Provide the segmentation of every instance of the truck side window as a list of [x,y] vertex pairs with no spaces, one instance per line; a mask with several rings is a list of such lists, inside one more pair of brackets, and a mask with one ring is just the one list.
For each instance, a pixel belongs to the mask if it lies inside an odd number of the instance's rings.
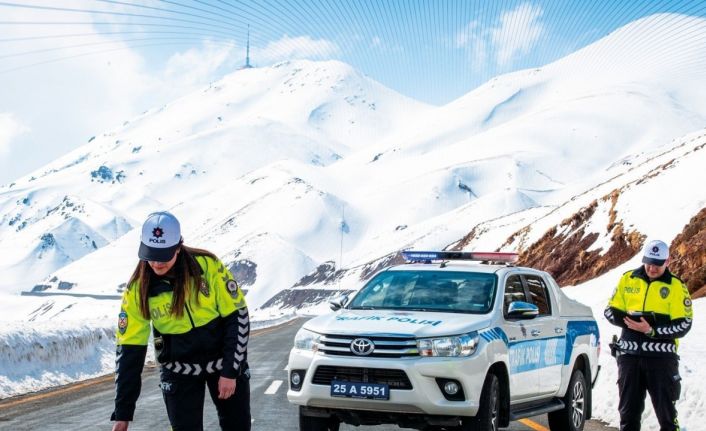
[[541,277],[534,275],[525,275],[525,280],[527,283],[530,296],[530,302],[536,305],[539,309],[539,315],[551,315],[551,308],[546,284]]
[[504,314],[507,316],[508,307],[511,302],[518,301],[527,301],[520,276],[518,275],[512,275],[507,278],[505,289],[504,298],[504,308],[503,306]]

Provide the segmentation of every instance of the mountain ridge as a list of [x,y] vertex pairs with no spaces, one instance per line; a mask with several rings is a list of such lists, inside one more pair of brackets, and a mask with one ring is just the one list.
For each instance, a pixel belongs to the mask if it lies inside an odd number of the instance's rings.
[[[112,295],[120,291],[134,264],[140,219],[153,210],[168,209],[180,216],[187,244],[208,247],[248,277],[248,298],[255,310],[283,290],[290,288],[328,261],[351,276],[337,276],[337,289],[354,289],[360,281],[353,275],[404,248],[440,248],[456,244],[475,230],[468,245],[526,248],[542,237],[543,215],[582,193],[628,172],[633,166],[664,152],[671,139],[703,128],[706,118],[706,91],[696,75],[675,82],[667,65],[628,64],[612,81],[606,70],[595,81],[585,82],[592,48],[542,67],[498,77],[446,106],[432,108],[399,95],[339,62],[293,61],[266,68],[234,72],[206,88],[144,114],[111,131],[98,135],[82,148],[0,190],[0,249],[6,257],[3,269],[19,275],[0,285],[0,290],[27,291],[40,284],[46,293],[57,291],[59,281],[71,286],[71,292]],[[96,249],[29,272],[37,258],[30,248],[23,253],[23,244],[35,243],[62,223],[43,214],[60,204],[63,195],[79,196],[91,208],[102,208],[106,215],[82,221],[95,232],[114,219],[116,236],[103,245],[97,234],[86,234]],[[632,251],[641,237],[632,237],[632,215],[615,221],[611,232],[620,232]],[[504,243],[520,220],[535,221],[532,237],[516,234],[523,242]],[[596,217],[609,218],[611,199],[601,200],[609,191],[595,191]],[[621,65],[619,32],[596,43],[609,48]],[[679,232],[675,229],[654,231],[671,239]],[[706,34],[706,20],[695,20],[695,29]],[[660,46],[662,50],[680,45],[678,38]],[[706,52],[706,46],[686,48]],[[14,230],[24,222],[27,229]]]

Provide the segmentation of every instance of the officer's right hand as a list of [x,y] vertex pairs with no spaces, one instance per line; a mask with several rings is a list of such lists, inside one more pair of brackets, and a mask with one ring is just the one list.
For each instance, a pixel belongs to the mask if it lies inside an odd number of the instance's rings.
[[127,421],[116,421],[113,426],[112,431],[127,431],[128,429],[129,422]]

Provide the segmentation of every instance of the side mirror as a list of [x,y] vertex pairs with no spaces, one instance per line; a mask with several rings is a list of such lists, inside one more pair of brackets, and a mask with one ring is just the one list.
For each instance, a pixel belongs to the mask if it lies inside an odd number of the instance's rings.
[[349,297],[346,295],[342,295],[329,301],[329,305],[332,310],[336,311],[342,308],[348,303]]
[[530,319],[534,318],[539,315],[539,310],[537,306],[533,304],[521,301],[516,301],[509,304],[508,311],[508,316],[512,318],[526,319]]

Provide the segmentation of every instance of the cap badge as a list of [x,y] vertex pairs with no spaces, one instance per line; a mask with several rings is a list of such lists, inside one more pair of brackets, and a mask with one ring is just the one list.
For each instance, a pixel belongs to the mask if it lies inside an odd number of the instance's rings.
[[153,229],[152,232],[153,237],[157,238],[161,238],[164,234],[164,232],[162,228],[161,227],[157,227]]

